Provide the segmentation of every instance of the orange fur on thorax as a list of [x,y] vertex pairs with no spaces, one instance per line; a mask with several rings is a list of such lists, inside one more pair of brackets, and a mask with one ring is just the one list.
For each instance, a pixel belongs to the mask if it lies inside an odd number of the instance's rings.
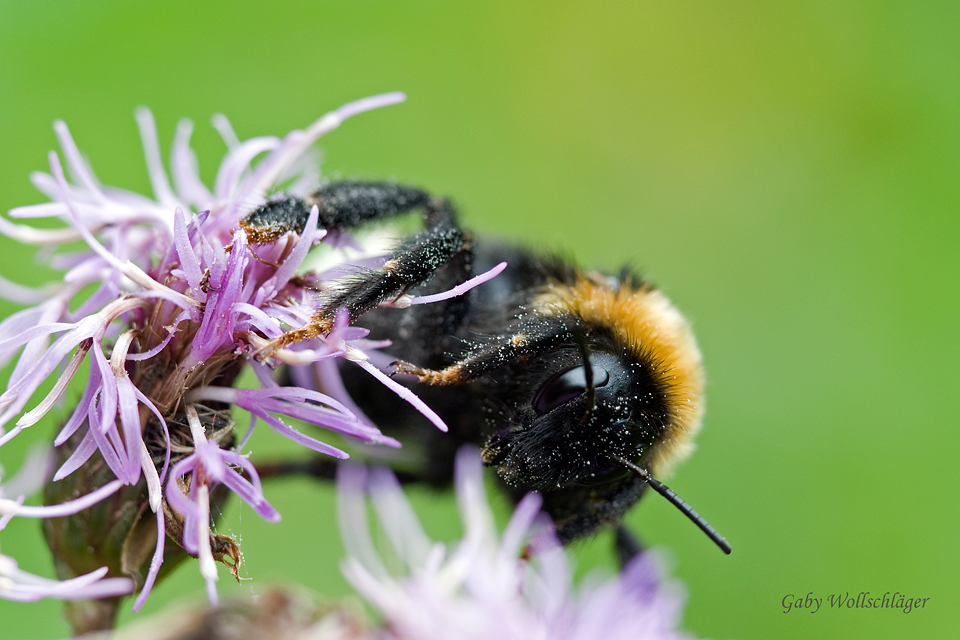
[[674,465],[688,456],[694,448],[692,440],[701,425],[703,410],[703,393],[704,381],[701,355],[687,320],[661,291],[647,286],[635,287],[627,283],[612,287],[603,275],[581,275],[574,286],[552,285],[534,300],[534,308],[539,312],[552,315],[567,312],[582,318],[587,325],[602,326],[612,330],[625,352],[660,375],[667,392],[668,424],[648,455],[650,470],[657,476],[668,474]]

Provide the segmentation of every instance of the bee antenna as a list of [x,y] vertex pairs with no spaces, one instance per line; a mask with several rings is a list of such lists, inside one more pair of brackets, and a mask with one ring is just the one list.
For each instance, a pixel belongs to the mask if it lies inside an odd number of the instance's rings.
[[668,487],[654,478],[647,470],[619,456],[613,455],[609,458],[630,470],[638,476],[652,488],[675,506],[695,524],[726,554],[730,554],[733,549],[723,536],[706,521],[700,514]]
[[596,405],[593,369],[590,360],[590,352],[585,331],[578,327],[572,334],[577,345],[583,362],[585,375],[587,400],[587,406],[578,426],[585,426],[589,421]]

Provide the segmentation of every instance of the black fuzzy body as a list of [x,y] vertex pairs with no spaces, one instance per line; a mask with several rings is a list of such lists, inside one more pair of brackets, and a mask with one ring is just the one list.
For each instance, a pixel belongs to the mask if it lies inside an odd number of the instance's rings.
[[[464,295],[442,302],[403,309],[372,309],[356,323],[371,330],[371,339],[390,339],[394,343],[385,351],[393,357],[432,369],[443,369],[494,342],[545,321],[566,323],[577,328],[576,318],[542,316],[533,309],[535,296],[552,284],[574,285],[579,273],[567,260],[481,240],[474,241],[471,260],[449,265],[418,293],[423,295],[449,288],[504,261],[509,265],[503,273]],[[340,371],[351,397],[384,433],[400,440],[411,458],[397,469],[401,481],[422,481],[439,488],[448,486],[453,479],[455,452],[466,443],[484,449],[486,463],[497,466],[489,453],[504,425],[516,414],[526,412],[539,387],[554,374],[579,363],[582,355],[570,332],[553,339],[550,348],[525,357],[510,359],[475,379],[458,385],[430,386],[403,379],[450,427],[449,433],[440,432],[415,409],[361,370],[344,362]],[[647,484],[627,472],[617,473],[611,481],[592,484],[567,480],[560,486],[525,477],[523,467],[499,476],[502,486],[515,502],[534,489],[543,495],[543,510],[553,518],[560,541],[566,543],[591,534],[603,525],[618,523],[626,511],[639,500]],[[581,468],[584,446],[573,438],[550,447],[550,434],[536,434],[522,452],[524,467],[544,467],[555,471],[558,478],[567,470]],[[590,335],[590,340],[619,354],[623,351],[601,327],[578,327]],[[612,441],[620,436],[614,430],[599,436]]]
[[[278,344],[288,344],[329,332],[340,309],[348,310],[350,322],[370,330],[370,339],[392,341],[386,352],[398,361],[399,380],[409,387],[449,425],[449,433],[438,432],[419,412],[365,372],[345,361],[339,368],[347,391],[377,428],[404,443],[405,461],[397,465],[399,479],[445,486],[451,482],[456,451],[465,444],[477,445],[513,500],[535,490],[543,495],[543,510],[554,520],[557,536],[564,544],[590,534],[607,524],[616,524],[643,493],[648,484],[621,463],[649,466],[653,451],[676,436],[677,404],[661,360],[636,334],[648,324],[634,322],[638,301],[650,298],[654,289],[626,271],[618,276],[582,272],[568,260],[475,238],[458,227],[453,204],[414,188],[381,183],[332,183],[305,199],[277,197],[240,222],[253,243],[273,241],[280,233],[303,230],[311,205],[318,205],[320,225],[329,232],[349,231],[358,225],[419,209],[423,216],[425,230],[402,241],[380,270],[363,270],[347,278],[327,294],[309,325],[286,334]],[[405,293],[424,295],[447,290],[502,262],[509,265],[499,276],[458,297],[403,309],[378,306]],[[584,295],[609,301],[610,317],[575,310]],[[329,475],[326,467],[315,475]]]

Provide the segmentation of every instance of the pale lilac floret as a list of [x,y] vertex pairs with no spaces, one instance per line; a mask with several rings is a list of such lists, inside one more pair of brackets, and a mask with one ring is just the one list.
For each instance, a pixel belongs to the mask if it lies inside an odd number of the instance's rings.
[[128,578],[105,577],[108,569],[104,567],[79,577],[63,581],[52,580],[21,570],[13,558],[0,553],[0,598],[22,602],[33,602],[46,598],[56,598],[64,600],[103,598],[130,594],[134,589],[134,581]]
[[[225,485],[253,508],[258,515],[271,522],[280,522],[281,516],[264,497],[259,476],[254,466],[243,456],[235,452],[222,449],[217,443],[207,440],[196,410],[191,405],[186,408],[195,451],[172,466],[167,482],[165,497],[172,508],[184,516],[182,545],[188,552],[199,557],[201,573],[206,580],[208,593],[212,604],[216,604],[217,597],[214,585],[217,579],[216,567],[210,546],[210,512],[209,493],[218,484]],[[184,476],[189,476],[189,495],[183,494],[182,485]],[[244,470],[250,479],[245,478],[234,467]]]
[[[129,594],[134,588],[133,581],[125,578],[103,578],[107,572],[106,567],[71,580],[60,581],[44,578],[21,570],[12,557],[0,554],[0,598],[23,602],[31,602],[50,597],[67,600],[86,598],[95,598]],[[51,465],[51,449],[42,445],[33,449],[15,476],[7,480],[0,467],[0,532],[14,515],[24,517],[48,517],[61,516],[79,512],[114,492],[122,484],[118,481],[100,489],[98,495],[91,494],[72,501],[49,507],[23,506],[25,498],[37,492],[48,479]]]
[[[451,547],[429,541],[393,475],[381,470],[368,475],[359,467],[345,468],[338,480],[338,505],[342,534],[349,556],[343,567],[348,580],[384,618],[387,637],[420,640],[505,638],[510,639],[593,640],[679,639],[689,637],[677,630],[683,597],[677,585],[662,582],[656,561],[649,552],[635,558],[619,576],[607,578],[590,577],[575,589],[565,553],[538,514],[541,499],[532,493],[521,501],[502,536],[498,535],[484,493],[478,452],[464,449],[457,457],[456,486],[464,528],[463,540]],[[370,536],[364,496],[368,494],[401,568],[388,571]],[[533,557],[529,562],[520,558],[526,542]]]
[[507,266],[507,262],[501,262],[487,271],[472,278],[446,291],[435,294],[420,296],[402,295],[395,299],[381,303],[381,306],[404,308],[414,305],[429,304],[459,296],[499,275]]
[[3,470],[0,466],[0,531],[2,531],[13,517],[42,518],[63,517],[78,513],[98,503],[118,491],[123,485],[122,480],[114,480],[82,496],[54,505],[24,505],[25,499],[40,490],[50,478],[52,459],[52,452],[49,446],[36,446],[30,452],[16,475],[9,479],[3,478]]

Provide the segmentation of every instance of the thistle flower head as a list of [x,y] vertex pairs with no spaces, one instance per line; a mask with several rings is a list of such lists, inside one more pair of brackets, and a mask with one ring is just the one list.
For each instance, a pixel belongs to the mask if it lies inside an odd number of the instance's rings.
[[[661,581],[659,566],[650,552],[639,555],[615,578],[590,578],[575,589],[565,550],[552,536],[550,525],[539,517],[540,497],[531,493],[520,502],[502,536],[498,534],[485,496],[478,452],[464,448],[457,457],[456,484],[465,536],[453,547],[429,541],[393,475],[382,469],[368,474],[360,467],[344,466],[338,484],[341,533],[349,554],[343,571],[354,587],[385,618],[386,637],[410,640],[502,638],[524,640],[535,638],[582,640],[601,638],[606,640],[677,639],[689,637],[677,630],[683,598],[679,586]],[[370,539],[364,496],[368,494],[396,557],[403,564],[399,574],[390,572]],[[533,560],[520,559],[526,541]]]
[[[211,504],[234,492],[267,521],[281,519],[265,497],[256,469],[242,452],[258,421],[309,449],[341,459],[348,454],[288,424],[293,419],[375,444],[399,446],[365,419],[344,393],[333,363],[338,357],[356,364],[419,408],[442,429],[442,421],[405,388],[388,378],[370,359],[385,344],[368,340],[365,330],[349,326],[346,315],[339,315],[330,333],[295,345],[268,349],[279,336],[308,324],[316,306],[314,288],[325,283],[325,274],[303,273],[304,258],[319,243],[345,243],[346,237],[330,238],[318,227],[316,206],[301,233],[289,232],[268,243],[251,246],[239,221],[265,202],[272,189],[303,196],[319,177],[307,154],[311,144],[353,115],[401,101],[404,95],[392,93],[353,102],[282,138],[260,137],[240,142],[222,116],[215,121],[229,148],[211,190],[201,182],[189,140],[193,125],[181,121],[171,150],[170,180],[163,168],[152,115],[144,108],[137,112],[154,198],[100,184],[62,121],[54,125],[63,155],[49,153],[50,174],[34,173],[33,182],[52,202],[16,208],[0,221],[0,234],[42,247],[47,264],[64,272],[62,281],[35,289],[0,279],[0,296],[34,305],[0,321],[0,365],[16,359],[7,388],[0,396],[0,448],[65,403],[65,391],[87,362],[90,370],[82,393],[56,437],[57,469],[43,492],[47,507],[31,507],[0,497],[0,517],[81,517],[66,524],[48,523],[44,529],[64,579],[88,574],[90,544],[97,544],[97,565],[138,580],[140,607],[169,555],[166,537],[198,559],[212,601],[216,601],[216,558],[225,561],[235,573],[241,560],[234,541],[210,532]],[[322,380],[325,394],[312,385],[280,387],[269,374],[277,362],[313,368],[314,374],[295,373],[294,379]],[[248,411],[253,419],[241,438],[230,415],[232,406]],[[59,228],[36,228],[13,220],[50,217],[63,223]],[[249,366],[260,388],[236,388],[238,377]],[[142,530],[156,522],[156,541],[143,542]],[[129,532],[108,544],[105,530]],[[38,400],[39,388],[50,381],[53,389]],[[431,302],[410,298],[399,305]],[[66,250],[80,241],[83,250]]]
[[[682,600],[681,588],[664,578],[651,552],[634,559],[619,576],[608,578],[590,576],[578,587],[573,587],[566,553],[552,535],[550,525],[538,514],[540,498],[531,494],[521,501],[503,533],[498,533],[484,493],[478,452],[466,449],[457,456],[457,491],[464,531],[462,539],[448,546],[428,539],[393,474],[380,468],[369,471],[360,466],[342,466],[338,484],[338,507],[342,537],[349,554],[342,569],[361,597],[377,611],[380,620],[372,624],[350,601],[333,606],[286,587],[236,599],[219,607],[197,606],[168,613],[110,636],[119,640],[151,638],[191,638],[202,636],[245,638],[280,637],[301,640],[464,640],[496,638],[531,640],[679,640],[690,637],[677,630]],[[373,543],[366,502],[371,502],[389,548],[381,550]]]

